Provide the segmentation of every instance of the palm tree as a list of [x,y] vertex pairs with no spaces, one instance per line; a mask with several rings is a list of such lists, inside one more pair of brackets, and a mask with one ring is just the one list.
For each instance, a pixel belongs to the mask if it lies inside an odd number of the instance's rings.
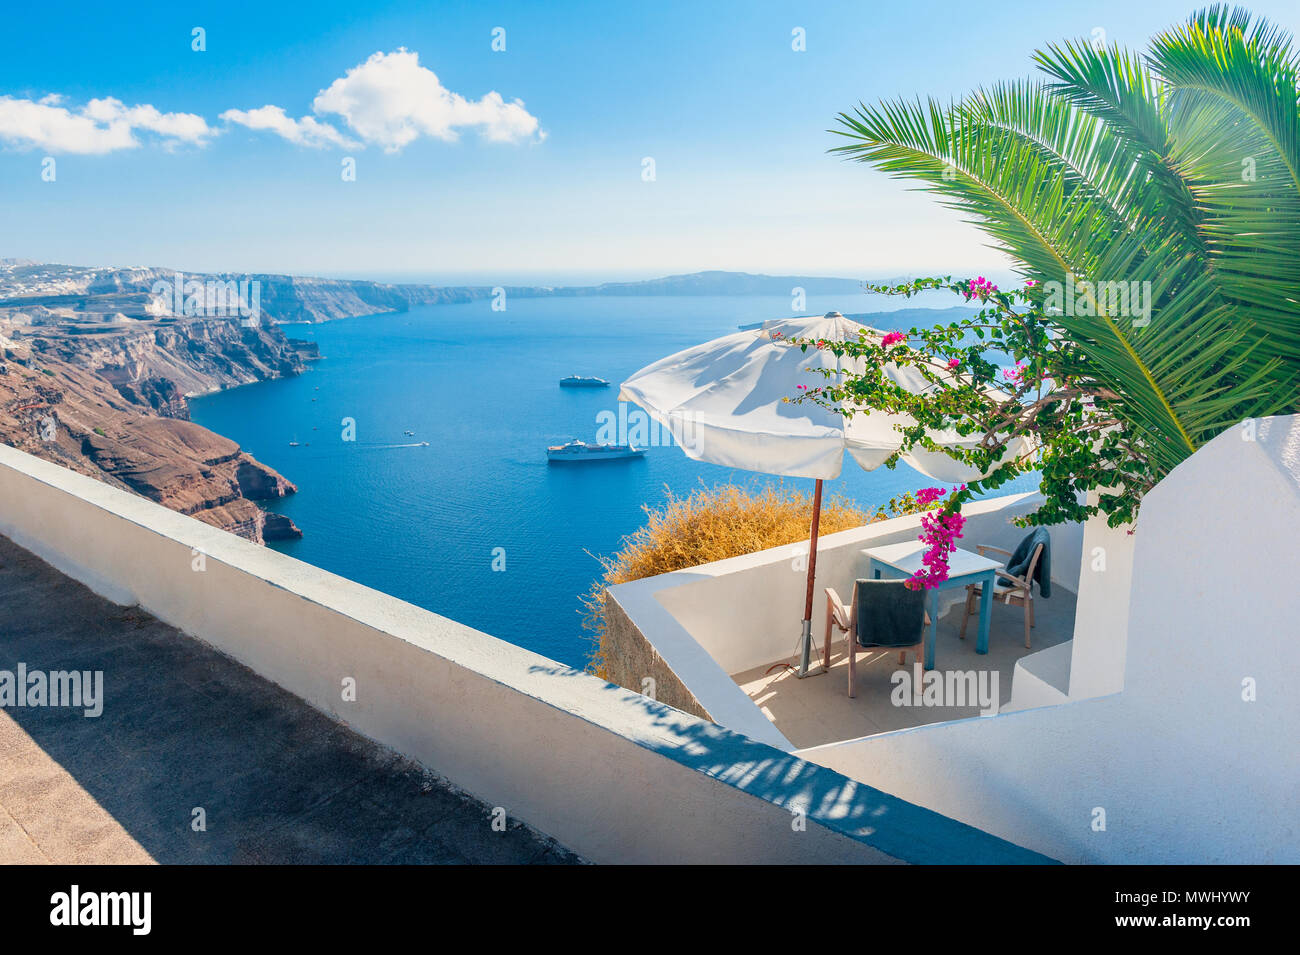
[[1300,115],[1296,59],[1289,36],[1243,11],[1214,5],[1153,39],[1145,56],[1079,41],[1049,46],[1034,57],[1046,79],[996,84],[953,104],[895,101],[840,114],[835,132],[849,141],[830,151],[923,183],[947,205],[964,213],[1016,260],[1023,277],[1042,283],[1151,282],[1150,322],[1132,321],[1114,296],[1098,295],[1096,284],[1081,286],[1083,308],[1056,317],[1060,333],[1080,345],[1098,379],[1120,396],[1124,425],[1163,475],[1222,430],[1249,417],[1296,411],[1300,394]]

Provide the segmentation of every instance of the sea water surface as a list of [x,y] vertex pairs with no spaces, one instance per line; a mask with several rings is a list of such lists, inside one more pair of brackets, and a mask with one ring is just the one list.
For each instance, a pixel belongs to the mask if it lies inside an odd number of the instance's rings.
[[[791,315],[789,297],[608,297],[510,299],[504,312],[493,312],[488,301],[284,328],[289,336],[317,341],[323,358],[301,377],[263,382],[192,400],[192,420],[230,438],[297,484],[299,493],[267,506],[294,519],[305,537],[270,547],[572,666],[584,666],[592,645],[582,626],[579,598],[602,572],[594,554],[613,554],[622,538],[644,524],[643,506],[661,504],[667,488],[682,496],[703,485],[781,483],[810,491],[812,480],[782,479],[691,461],[678,446],[651,447],[642,459],[550,466],[544,449],[575,437],[594,441],[601,411],[618,412],[617,384],[640,368],[677,350],[734,332],[739,325]],[[847,459],[841,476],[825,489],[873,509],[899,493],[937,483],[906,466],[866,473]],[[915,302],[862,296],[858,301],[809,297],[807,312],[869,313]],[[573,373],[610,379],[609,389],[561,389],[558,380]],[[1032,489],[1032,482],[1022,478],[998,493]],[[355,422],[355,440],[345,440],[345,418]],[[792,608],[792,634],[797,634],[799,608]]]

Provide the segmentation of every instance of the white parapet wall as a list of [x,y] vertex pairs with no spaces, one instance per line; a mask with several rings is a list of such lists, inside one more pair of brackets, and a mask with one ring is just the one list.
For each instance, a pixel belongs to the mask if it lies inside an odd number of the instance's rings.
[[1082,699],[1119,692],[1124,686],[1127,637],[1136,530],[1128,525],[1112,528],[1104,516],[1094,516],[1085,525],[1074,635],[1068,678],[1068,694],[1071,699]]
[[[135,605],[217,648],[359,732],[415,760],[595,862],[1044,862],[1044,857],[775,749],[401,601],[247,541],[85,476],[0,444],[0,533],[116,603]],[[344,700],[343,680],[355,680],[355,702]],[[110,678],[104,705],[113,705]]]
[[[772,549],[610,587],[608,596],[620,606],[668,666],[717,723],[778,747],[793,748],[730,676],[792,656],[796,650],[805,597],[808,543],[800,545]],[[863,548],[918,539],[921,516],[912,514],[825,536],[819,539],[814,608],[814,636],[819,636],[826,604],[823,588],[834,587],[842,599],[849,600],[855,579],[867,573]],[[1033,511],[1042,500],[1036,493],[1027,493],[979,500],[965,506],[964,547],[987,544],[1010,550],[1028,533],[1013,520]],[[1048,528],[1052,538],[1052,583],[1072,591],[1079,585],[1083,526],[1071,524]],[[962,601],[965,592],[956,589],[942,594],[947,603]]]
[[[1092,636],[1126,657],[1120,666],[1091,663],[1092,691],[1109,684],[1118,692],[1077,700],[1072,678],[1070,702],[978,719],[930,725],[807,750],[801,754],[865,782],[1067,862],[1144,863],[1300,863],[1300,762],[1296,748],[1300,735],[1300,586],[1300,418],[1281,417],[1254,421],[1221,434],[1177,468],[1145,498],[1133,537],[1122,531],[1110,540],[1122,550],[1132,541],[1130,582],[1116,580],[1098,592],[1122,595],[1126,611],[1121,634],[1076,632],[1075,644]],[[1087,617],[1092,627],[1106,627],[1109,607]],[[1105,573],[1125,568],[1131,556],[1124,554]]]

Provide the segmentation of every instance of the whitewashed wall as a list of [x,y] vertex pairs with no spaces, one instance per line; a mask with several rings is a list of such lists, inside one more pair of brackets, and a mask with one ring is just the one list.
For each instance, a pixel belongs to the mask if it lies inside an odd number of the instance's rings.
[[1081,699],[1118,692],[1124,685],[1128,624],[1136,529],[1129,525],[1113,529],[1102,516],[1089,519],[1085,526],[1069,681],[1070,699]]
[[[0,444],[0,532],[105,597],[122,604],[134,604],[218,649],[361,733],[422,763],[478,797],[545,832],[592,861],[636,863],[729,862],[1035,862],[1041,857],[756,742],[348,580],[259,546],[105,484]],[[342,679],[356,680],[356,702],[342,699]],[[806,813],[806,829],[791,826],[795,809]]]

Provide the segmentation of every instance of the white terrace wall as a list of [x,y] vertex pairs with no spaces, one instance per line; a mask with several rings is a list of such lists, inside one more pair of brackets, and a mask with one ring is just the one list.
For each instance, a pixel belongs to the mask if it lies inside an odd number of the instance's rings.
[[[768,550],[611,587],[609,593],[667,665],[717,723],[787,750],[792,747],[730,677],[760,665],[792,657],[797,647],[805,598],[807,542],[800,545]],[[921,517],[913,514],[826,536],[819,539],[813,624],[815,641],[821,641],[825,608],[824,587],[834,587],[845,601],[850,598],[854,580],[868,572],[862,548],[917,539]],[[1034,510],[1042,498],[1030,493],[981,500],[962,508],[967,520],[961,545],[971,550],[979,543],[1010,549],[1028,532],[1011,521]],[[1072,591],[1079,585],[1083,530],[1080,524],[1052,527],[1052,583]],[[963,600],[963,590],[942,593],[945,603]]]
[[[121,604],[135,604],[186,633],[205,641],[358,731],[424,764],[480,798],[545,832],[594,862],[1042,862],[1042,857],[773,749],[393,598],[256,545],[118,489],[0,444],[0,532],[105,597]],[[342,680],[356,680],[356,702],[342,701]],[[791,826],[794,809],[806,812],[806,832]],[[106,674],[106,706],[112,703],[112,674]]]
[[896,795],[1068,862],[1155,863],[1300,863],[1300,693],[1300,586],[1300,418],[1279,416],[1230,430],[1196,452],[1147,496],[1134,535],[1123,689],[1113,695],[953,723],[934,725],[806,750],[800,754]]
[[1112,694],[1124,688],[1129,609],[1135,536],[1130,525],[1112,528],[1104,516],[1096,516],[1084,523],[1073,636],[1072,640],[1023,656],[1015,665],[1011,700],[1001,709],[1005,712]]
[[1085,526],[1068,691],[1070,699],[1081,699],[1118,692],[1124,685],[1127,636],[1136,531],[1130,524],[1113,529],[1103,516],[1090,518]]

